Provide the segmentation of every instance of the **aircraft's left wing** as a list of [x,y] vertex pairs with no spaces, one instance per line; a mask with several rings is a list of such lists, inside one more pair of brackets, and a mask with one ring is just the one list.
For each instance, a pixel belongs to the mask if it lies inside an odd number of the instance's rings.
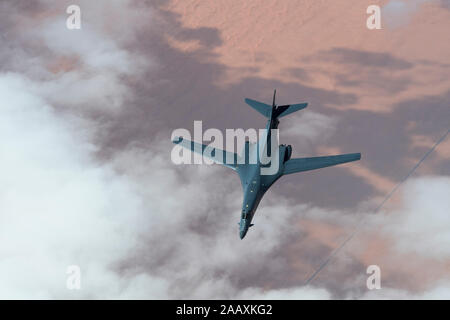
[[267,118],[270,118],[271,116],[272,107],[271,106],[266,104],[252,99],[246,98],[245,101],[247,104]]
[[185,139],[181,137],[175,137],[173,143],[177,144],[191,151],[201,154],[205,157],[212,159],[215,162],[221,164],[234,170],[236,170],[239,156],[235,153],[228,152],[217,148],[202,144]]
[[331,156],[316,157],[306,158],[301,158],[291,159],[286,162],[284,168],[283,174],[290,174],[305,171],[317,169],[349,162],[356,161],[361,159],[361,153],[353,153],[351,154],[347,154]]

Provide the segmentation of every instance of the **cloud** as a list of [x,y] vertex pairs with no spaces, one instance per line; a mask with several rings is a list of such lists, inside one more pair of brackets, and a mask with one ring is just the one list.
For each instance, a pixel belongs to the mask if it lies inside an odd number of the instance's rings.
[[[103,110],[113,112],[122,107],[130,92],[123,78],[138,73],[140,68],[150,66],[141,57],[124,49],[127,43],[124,39],[111,37],[98,17],[83,24],[83,31],[70,33],[64,26],[65,15],[52,14],[36,17],[34,30],[21,20],[11,26],[12,32],[4,35],[19,46],[2,47],[1,54],[7,62],[3,67],[0,76],[1,121],[2,145],[0,164],[3,184],[0,193],[0,200],[2,226],[0,251],[3,258],[1,298],[14,298],[139,297],[144,287],[145,297],[166,297],[165,281],[141,273],[128,277],[115,272],[114,265],[138,244],[139,222],[143,215],[142,200],[136,194],[129,181],[117,174],[111,165],[98,162],[95,155],[99,148],[93,141],[101,130],[102,126],[85,115],[88,111]],[[67,265],[80,265],[82,272],[82,292],[68,291],[65,284]],[[29,10],[43,11],[44,1],[35,7],[8,5],[2,13],[23,13]],[[109,6],[128,17],[133,16],[125,1],[117,7]],[[87,2],[82,2],[82,10],[88,7]],[[160,288],[154,292],[147,289]],[[36,40],[42,42],[36,47]],[[88,6],[93,11],[95,6]]]
[[251,288],[244,291],[240,296],[241,299],[270,300],[285,300],[283,299],[292,300],[327,300],[331,298],[330,293],[326,290],[322,288],[301,287],[301,288],[286,289],[274,290],[267,290],[253,289]]
[[446,300],[450,299],[450,284],[446,283],[438,286],[419,294],[412,294],[405,290],[399,290],[391,288],[383,288],[379,290],[375,290],[369,291],[360,298],[364,300],[368,299],[370,300],[379,299],[388,300],[386,299],[405,300]]
[[320,137],[324,138],[325,137],[332,135],[334,133],[338,120],[332,117],[322,114],[315,112],[310,111],[306,111],[299,114],[290,117],[285,120],[283,134],[290,136],[294,136],[298,138],[308,139],[309,141],[313,141]]
[[[33,82],[35,93],[42,96],[55,106],[74,109],[84,113],[99,111],[113,114],[119,111],[131,97],[130,92],[125,80],[140,76],[141,71],[151,69],[153,62],[127,50],[127,46],[134,40],[135,29],[152,16],[151,10],[140,10],[129,5],[129,1],[119,1],[105,7],[98,3],[92,4],[86,0],[79,3],[83,17],[82,30],[70,30],[65,27],[65,7],[62,2],[56,8],[40,18],[34,19],[33,29],[25,23],[15,23],[11,28],[17,32],[8,34],[8,41],[16,45],[2,49],[2,55],[7,62],[4,67],[5,71],[20,72],[37,81]],[[117,27],[109,21],[110,17],[103,14],[106,9],[112,16],[119,15],[122,23],[129,25],[119,33]],[[5,12],[20,12],[24,8],[16,8],[12,5]],[[30,56],[28,46],[32,47],[33,56]],[[40,5],[46,6],[48,2],[44,1]]]
[[433,258],[437,260],[450,260],[450,248],[444,244],[450,243],[450,235],[448,231],[450,227],[450,202],[447,195],[450,190],[450,177],[421,177],[420,179],[412,180],[404,186],[403,194],[405,198],[403,201],[404,205],[401,210],[390,212],[388,217],[384,216],[383,223],[386,226],[382,229],[386,236],[394,235],[396,239],[395,244],[396,249],[402,252],[418,253],[422,256]]
[[390,28],[394,28],[402,26],[407,25],[413,15],[419,8],[421,4],[428,2],[433,2],[436,0],[390,0],[387,4],[383,6],[381,11],[383,22]]
[[1,141],[2,148],[0,164],[2,180],[1,199],[1,239],[0,250],[3,262],[0,268],[2,286],[0,294],[1,298],[51,298],[68,296],[64,280],[67,266],[73,264],[81,265],[87,279],[94,279],[108,297],[111,284],[120,282],[110,269],[109,265],[135,245],[137,240],[133,230],[125,227],[136,219],[139,214],[140,200],[133,193],[128,183],[115,174],[108,165],[100,166],[93,161],[92,154],[95,147],[76,132],[81,128],[75,128],[59,118],[45,101],[28,90],[29,82],[19,75],[8,74],[0,76],[0,96],[2,100],[1,117]]

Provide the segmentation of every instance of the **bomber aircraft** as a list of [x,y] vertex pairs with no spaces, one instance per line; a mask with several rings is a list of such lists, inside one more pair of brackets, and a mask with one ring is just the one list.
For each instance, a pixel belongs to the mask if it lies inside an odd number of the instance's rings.
[[[292,152],[291,145],[278,145],[278,141],[274,136],[274,129],[278,129],[279,119],[294,112],[307,108],[307,103],[294,104],[277,106],[275,103],[276,91],[275,89],[272,106],[267,104],[246,98],[245,102],[254,109],[267,118],[266,133],[257,143],[245,142],[244,149],[240,155],[213,147],[184,139],[180,137],[175,137],[174,143],[211,159],[218,163],[234,170],[239,176],[243,189],[243,202],[240,222],[238,222],[240,239],[243,239],[251,226],[255,212],[263,196],[267,191],[278,179],[284,175],[307,171],[354,161],[361,159],[361,153],[302,158],[291,158]],[[278,150],[272,157],[271,152],[275,139]],[[270,170],[273,166],[277,170]]]

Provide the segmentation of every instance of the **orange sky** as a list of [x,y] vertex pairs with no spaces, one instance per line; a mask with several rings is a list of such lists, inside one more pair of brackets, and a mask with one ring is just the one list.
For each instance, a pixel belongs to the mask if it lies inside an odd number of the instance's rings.
[[[172,0],[166,9],[178,13],[183,26],[190,28],[210,27],[219,29],[223,43],[213,50],[216,55],[211,58],[227,66],[228,74],[221,84],[233,83],[244,77],[253,76],[287,82],[300,82],[309,86],[324,89],[356,94],[362,99],[355,104],[341,107],[370,110],[376,112],[389,112],[394,103],[409,98],[426,95],[439,95],[450,88],[450,80],[447,76],[450,71],[450,44],[448,32],[450,28],[450,11],[442,9],[437,2],[425,4],[415,13],[407,26],[392,28],[386,26],[381,30],[369,30],[366,26],[366,8],[372,4],[383,4],[387,1],[363,0],[329,1],[308,0],[304,1],[288,0],[280,2],[275,0],[263,1],[190,1]],[[370,67],[357,68],[350,64],[340,64],[326,56],[326,52],[334,48],[342,48],[383,53],[387,52],[412,64],[411,67],[388,70],[380,74],[375,74],[376,70]],[[375,85],[369,80],[374,76],[401,80],[408,79],[412,84],[403,90],[387,96],[382,84]],[[169,42],[176,48],[187,51],[196,51],[202,46],[198,41],[185,41],[169,37]],[[362,87],[340,85],[336,79],[341,76],[362,83]],[[308,71],[308,77],[303,79],[285,71],[293,67]]]

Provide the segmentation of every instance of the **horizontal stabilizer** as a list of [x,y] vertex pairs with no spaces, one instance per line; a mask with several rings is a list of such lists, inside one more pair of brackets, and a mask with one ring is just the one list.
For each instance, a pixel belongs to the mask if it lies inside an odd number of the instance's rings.
[[267,118],[271,118],[271,114],[272,108],[271,106],[261,102],[258,102],[258,101],[246,98],[245,101],[247,104]]
[[202,144],[185,139],[181,137],[176,137],[173,141],[174,144],[177,144],[193,152],[195,152],[213,160],[215,162],[221,164],[234,170],[236,170],[237,165],[239,156],[235,153],[228,152],[211,146]]
[[283,174],[290,174],[298,172],[307,171],[326,167],[359,160],[361,159],[361,153],[353,153],[351,154],[347,154],[331,156],[316,157],[306,158],[301,158],[291,159],[286,162],[284,168]]
[[280,118],[292,113],[303,109],[307,107],[308,104],[306,103],[302,103],[298,104],[295,104],[282,106],[278,106],[277,109],[283,110],[284,108],[284,111],[280,112],[280,114],[276,116],[279,118]]

